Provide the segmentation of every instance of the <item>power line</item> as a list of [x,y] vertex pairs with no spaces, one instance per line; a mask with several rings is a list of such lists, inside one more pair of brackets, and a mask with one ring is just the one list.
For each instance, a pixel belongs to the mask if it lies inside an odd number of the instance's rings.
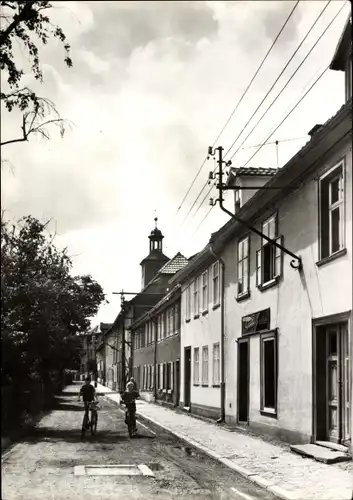
[[274,131],[270,133],[270,134],[264,142],[247,161],[243,166],[244,167],[253,159],[262,148],[265,144],[267,142],[283,123],[291,114],[296,108],[300,103],[312,89],[329,69],[329,64],[320,74],[319,76],[299,100],[279,124],[275,129]]
[[[233,154],[230,159],[230,160],[234,157],[262,120],[286,88],[290,82],[305,62],[311,53],[328,30],[341,12],[345,6],[347,2],[345,2],[324,30],[309,51],[305,57],[282,88],[278,94],[273,100],[259,119],[242,142],[238,148]],[[247,126],[249,122],[245,125]],[[227,153],[229,152],[230,148]]]
[[226,157],[244,131],[251,121],[257,112],[277,83],[289,65],[300,49],[311,32],[327,8],[332,0],[329,0],[320,13],[298,46],[272,85],[262,100],[245,125],[231,145],[223,157]]
[[[262,67],[273,48],[286,26],[298,5],[300,0],[298,0],[293,7],[281,29],[274,40],[271,46],[267,52],[261,63],[241,97],[237,104],[228,118],[225,124],[218,135],[212,146],[213,148],[228,125],[238,108],[252,84]],[[207,159],[207,155],[201,165],[193,180],[184,197],[176,212],[178,213],[201,171]],[[192,209],[194,205],[193,205],[187,215],[189,214]],[[183,222],[184,224],[185,218]]]
[[[292,108],[286,115],[283,119],[277,126],[270,134],[264,142],[243,166],[243,169],[251,161],[268,141],[272,136],[284,122],[296,108],[300,103],[312,89],[329,69],[328,65],[321,73],[319,76],[301,98]],[[208,216],[212,208],[207,212],[205,216],[197,227],[196,231],[201,225]],[[213,185],[208,192],[204,199],[205,200],[213,188]]]
[[[321,34],[303,60],[294,72],[276,97],[271,103],[243,141],[235,152],[230,159],[232,159],[238,152],[245,142],[261,121],[273,105],[283,92],[295,75],[299,70],[324,35],[336,19],[341,12],[345,6],[347,2],[339,9],[339,10],[325,29]],[[189,210],[183,222],[184,223],[186,219],[202,194],[208,183],[208,181],[206,181],[198,196]],[[194,215],[198,212],[204,202],[209,195],[213,188],[212,185],[198,207]],[[269,142],[266,139],[265,143],[260,144],[260,149]],[[322,15],[322,11],[321,13],[314,23],[312,27],[316,24],[318,19]],[[278,126],[272,133],[270,136],[271,137],[275,131],[280,127]],[[297,50],[299,49],[303,42],[303,40],[300,45]],[[229,148],[227,152],[228,153],[231,148]],[[328,4],[323,8],[325,9]],[[290,60],[292,61],[293,55]],[[304,39],[308,36],[308,33]],[[300,101],[296,104],[298,105]],[[284,122],[282,121],[280,125]],[[243,128],[242,132],[245,130]],[[213,172],[215,172],[215,168]]]

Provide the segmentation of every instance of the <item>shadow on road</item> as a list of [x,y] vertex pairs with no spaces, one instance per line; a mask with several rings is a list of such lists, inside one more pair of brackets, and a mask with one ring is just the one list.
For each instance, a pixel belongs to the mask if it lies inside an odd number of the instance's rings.
[[[32,430],[27,436],[22,439],[23,442],[30,444],[35,444],[39,442],[63,442],[76,443],[84,441],[87,442],[91,441],[97,443],[101,443],[112,444],[120,442],[126,442],[131,440],[126,433],[126,436],[121,432],[119,432],[108,430],[97,431],[97,434],[93,436],[88,432],[83,440],[81,437],[81,429],[75,429],[71,430],[67,429],[57,429],[41,427]],[[149,439],[154,439],[154,436],[141,435],[139,434],[131,438],[135,441]]]

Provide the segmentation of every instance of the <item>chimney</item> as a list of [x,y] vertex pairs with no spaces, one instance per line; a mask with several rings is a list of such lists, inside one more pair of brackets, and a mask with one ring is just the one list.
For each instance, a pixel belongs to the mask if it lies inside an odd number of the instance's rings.
[[308,134],[311,138],[312,139],[317,132],[322,128],[322,124],[316,124],[308,133]]

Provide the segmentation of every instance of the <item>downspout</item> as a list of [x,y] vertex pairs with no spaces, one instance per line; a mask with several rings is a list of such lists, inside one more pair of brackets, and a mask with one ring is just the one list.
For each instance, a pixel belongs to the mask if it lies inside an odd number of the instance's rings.
[[221,368],[220,372],[221,377],[220,394],[220,404],[221,412],[220,417],[217,421],[218,424],[225,422],[225,313],[225,264],[223,260],[216,254],[210,245],[210,251],[213,256],[220,262],[222,270],[221,277],[221,340],[220,344],[221,356]]

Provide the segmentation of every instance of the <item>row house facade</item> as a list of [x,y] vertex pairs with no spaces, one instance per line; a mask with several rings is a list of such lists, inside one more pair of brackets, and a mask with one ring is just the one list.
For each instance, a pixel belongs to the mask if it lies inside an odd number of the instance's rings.
[[[180,355],[181,295],[179,287],[175,287],[148,312],[131,325],[134,352],[133,361],[133,374],[138,384],[142,397],[149,401],[161,402],[168,405],[178,406],[180,398]],[[186,264],[186,259],[179,254],[177,258],[178,262],[174,261],[173,268],[178,269]]]
[[[247,189],[234,190],[234,217],[212,236],[208,244],[171,281],[172,285],[181,284],[182,293],[180,405],[188,411],[202,414],[283,439],[291,443],[330,442],[352,447],[352,216],[352,102],[350,22],[348,20],[330,69],[345,71],[345,104],[325,125],[315,125],[309,133],[310,141],[280,170],[256,168],[231,169],[228,181],[231,187],[239,186]],[[273,245],[248,227],[278,243],[282,248]]]
[[[211,386],[206,374],[210,374],[210,348],[220,337],[221,353],[221,371],[225,368],[224,393],[219,406],[204,408],[212,417],[212,411],[231,424],[248,426],[256,431],[281,438],[291,443],[332,442],[351,447],[352,410],[352,142],[352,97],[326,124],[316,126],[310,131],[311,139],[289,162],[274,175],[266,169],[232,169],[228,181],[234,186],[259,185],[262,177],[266,179],[266,190],[254,190],[242,200],[236,192],[234,207],[236,217],[214,234],[205,248],[175,279],[183,283],[181,343],[182,403],[187,409],[198,411],[203,382],[208,391],[210,406]],[[212,325],[203,284],[208,283],[206,269],[211,277],[218,275],[217,266],[223,270],[220,286],[221,316]],[[238,218],[290,251],[290,255],[245,227]],[[301,257],[300,268],[295,256]],[[212,308],[217,306],[213,299]]]

